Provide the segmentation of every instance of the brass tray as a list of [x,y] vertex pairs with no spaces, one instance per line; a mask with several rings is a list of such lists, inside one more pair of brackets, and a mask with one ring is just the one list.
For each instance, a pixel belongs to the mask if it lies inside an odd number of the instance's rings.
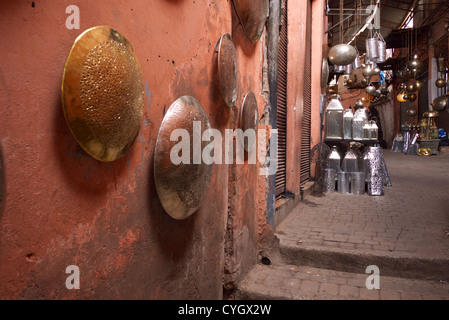
[[[259,119],[259,116],[257,102],[255,95],[251,90],[245,95],[241,110],[240,119],[240,127],[244,132],[249,129],[255,130],[255,137],[257,137],[257,131]],[[255,145],[255,141],[249,143],[246,138],[243,142],[244,149],[248,152],[251,152]]]
[[328,85],[327,84],[329,76],[329,67],[328,60],[327,58],[323,58],[322,61],[321,79],[321,87],[324,88]]
[[73,135],[78,143],[89,155],[98,160],[106,162],[113,161],[123,156],[132,145],[139,131],[143,114],[144,102],[144,89],[141,70],[137,58],[129,41],[117,31],[107,26],[98,26],[89,29],[82,33],[75,41],[68,56],[64,67],[61,91],[62,105],[67,123]]
[[233,0],[234,7],[241,24],[245,33],[250,40],[256,43],[260,38],[262,34],[269,11],[269,0]]
[[235,47],[230,34],[226,33],[221,37],[219,42],[218,57],[218,70],[220,82],[221,92],[224,100],[229,107],[233,107],[236,101],[237,97],[237,63],[236,52]]
[[[157,192],[162,205],[167,214],[177,220],[182,220],[187,218],[197,211],[209,188],[213,166],[205,164],[202,160],[201,153],[205,146],[211,142],[203,142],[201,138],[204,131],[211,128],[207,115],[202,107],[194,97],[184,96],[175,101],[168,110],[160,127],[154,151],[154,175]],[[194,126],[198,124],[197,134],[201,130],[199,138],[202,143],[195,146]],[[176,129],[186,134],[179,140],[171,141],[172,134],[176,134]],[[185,162],[174,158],[175,155],[184,159],[184,155],[188,156]],[[181,149],[180,144],[185,145],[187,149]],[[189,141],[183,141],[188,137]]]

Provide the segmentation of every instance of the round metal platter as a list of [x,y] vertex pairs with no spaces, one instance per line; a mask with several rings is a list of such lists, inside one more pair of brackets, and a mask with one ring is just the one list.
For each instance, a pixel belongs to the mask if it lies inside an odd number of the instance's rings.
[[269,11],[269,0],[233,0],[234,5],[236,12],[244,31],[247,36],[251,41],[255,42],[259,40],[262,34]]
[[[212,165],[207,165],[202,161],[201,152],[210,142],[201,141],[201,137],[204,131],[211,128],[209,120],[203,108],[193,97],[187,96],[183,96],[175,101],[168,110],[162,122],[158,135],[155,147],[154,156],[154,173],[157,192],[163,207],[169,216],[178,220],[182,220],[187,218],[197,211],[209,188],[212,172]],[[199,139],[201,142],[201,150],[192,150],[195,148],[194,135],[194,124],[197,120],[201,125],[201,130]],[[184,141],[185,137],[175,141],[171,141],[171,136],[175,129],[188,133],[189,141]],[[188,152],[188,161],[175,164],[172,158],[174,153],[178,156],[183,158],[186,152]],[[175,149],[181,144],[187,148],[184,149]]]
[[237,97],[237,63],[236,52],[235,47],[230,34],[226,33],[221,37],[220,42],[218,54],[218,68],[221,90],[222,96],[226,103],[229,107],[233,107],[236,101]]
[[98,26],[87,30],[77,38],[67,58],[63,74],[62,87],[62,104],[66,120],[71,131],[77,142],[89,155],[98,160],[106,162],[113,161],[123,156],[132,145],[139,131],[143,114],[144,102],[144,88],[141,70],[137,58],[129,41],[117,31],[107,26]]
[[[257,131],[259,119],[259,116],[257,102],[255,95],[251,90],[245,95],[241,110],[240,121],[240,127],[244,132],[249,129],[254,130],[257,137]],[[255,146],[255,141],[252,143],[248,143],[247,139],[243,140],[245,150],[250,153]]]
[[328,80],[329,76],[329,67],[327,58],[323,58],[322,61],[321,86],[323,88],[325,88],[327,85]]

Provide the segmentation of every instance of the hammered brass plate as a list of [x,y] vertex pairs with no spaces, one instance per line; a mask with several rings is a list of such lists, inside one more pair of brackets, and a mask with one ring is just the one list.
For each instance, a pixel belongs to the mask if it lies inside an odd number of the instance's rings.
[[[167,214],[177,220],[182,220],[187,218],[197,211],[209,189],[213,166],[205,164],[202,158],[202,150],[211,142],[206,142],[201,139],[203,132],[211,128],[207,115],[196,99],[190,96],[183,96],[175,101],[168,110],[160,127],[154,151],[154,175],[157,192],[162,205]],[[180,144],[187,146],[185,150],[179,148]],[[186,136],[178,136],[178,132],[184,132]],[[188,156],[185,162],[184,155]],[[179,157],[184,160],[179,161]]]
[[218,58],[218,70],[220,82],[221,92],[224,100],[229,107],[233,107],[236,101],[237,97],[237,63],[236,52],[234,44],[232,38],[230,34],[226,33],[221,37],[219,45]]
[[73,135],[78,143],[89,155],[98,160],[106,162],[113,161],[121,157],[129,150],[138,134],[143,114],[144,102],[144,89],[142,75],[139,63],[132,47],[128,40],[116,30],[106,26],[97,26],[83,32],[75,41],[67,58],[63,74],[61,93],[62,97],[62,105],[67,123]]
[[[257,137],[257,131],[259,119],[259,116],[257,102],[255,95],[251,90],[245,96],[243,102],[241,110],[240,119],[240,127],[244,132],[249,129],[254,130],[255,134],[255,137]],[[245,150],[248,152],[252,151],[255,145],[255,140],[250,144],[246,138],[243,142]]]
[[327,84],[329,76],[329,69],[328,60],[327,58],[323,58],[322,61],[321,78],[321,87],[324,88],[328,85]]
[[245,33],[250,40],[256,43],[260,38],[263,32],[266,20],[268,16],[269,10],[269,0],[233,0],[234,6],[238,17]]

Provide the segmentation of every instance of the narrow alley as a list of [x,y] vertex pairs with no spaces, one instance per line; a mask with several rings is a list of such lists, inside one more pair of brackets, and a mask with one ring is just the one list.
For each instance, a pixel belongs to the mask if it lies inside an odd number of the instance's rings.
[[[435,156],[424,158],[385,150],[384,155],[392,182],[392,187],[385,187],[385,195],[380,197],[333,193],[320,197],[307,196],[275,230],[279,242],[277,250],[272,252],[271,265],[258,264],[242,282],[239,293],[241,298],[264,299],[410,299],[449,299],[449,207],[447,203],[449,196],[449,156]],[[380,289],[368,290],[365,283],[371,272],[365,273],[368,266],[379,267]]]

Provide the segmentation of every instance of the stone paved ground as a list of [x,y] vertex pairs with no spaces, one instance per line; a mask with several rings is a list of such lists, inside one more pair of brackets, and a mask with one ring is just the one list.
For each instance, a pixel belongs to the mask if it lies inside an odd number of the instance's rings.
[[[239,293],[241,297],[296,299],[428,299],[449,299],[449,156],[418,157],[385,151],[384,154],[393,187],[385,187],[385,195],[380,197],[349,195],[334,193],[321,198],[307,196],[277,228],[276,235],[279,240],[279,259],[274,258],[271,266],[257,265],[242,283]],[[365,272],[368,265],[375,265],[380,269],[381,290],[366,290],[365,281],[368,276]],[[270,289],[270,293],[262,291],[263,285]]]

